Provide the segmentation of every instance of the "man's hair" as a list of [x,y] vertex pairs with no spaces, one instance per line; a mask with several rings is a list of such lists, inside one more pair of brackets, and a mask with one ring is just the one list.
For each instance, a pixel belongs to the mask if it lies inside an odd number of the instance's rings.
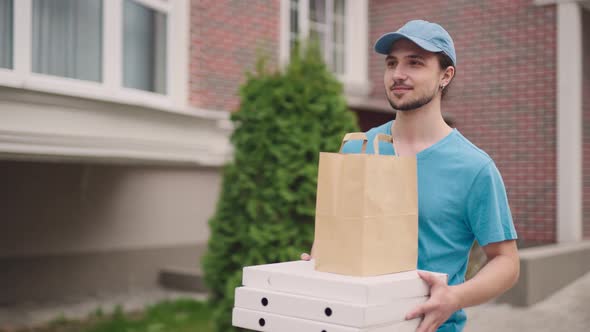
[[[441,70],[445,70],[447,67],[452,66],[455,68],[455,76],[456,74],[456,67],[454,66],[452,61],[449,56],[442,52],[437,52],[436,54],[438,59]],[[443,100],[446,94],[447,94],[451,84],[454,79],[454,76],[449,83],[443,90],[441,94],[441,100]]]

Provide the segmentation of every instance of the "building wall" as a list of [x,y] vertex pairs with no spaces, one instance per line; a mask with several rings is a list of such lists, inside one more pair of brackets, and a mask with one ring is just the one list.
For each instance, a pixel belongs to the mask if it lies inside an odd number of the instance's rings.
[[239,106],[238,88],[245,80],[245,72],[254,69],[258,53],[269,57],[269,64],[274,66],[278,62],[279,38],[280,0],[254,0],[250,1],[214,0],[192,0],[191,4],[190,33],[191,38],[190,57],[190,77],[189,98],[191,105],[207,109],[233,111]]
[[[535,6],[531,0],[499,1],[433,1],[429,0],[401,1],[371,0],[369,4],[370,40],[372,44],[382,33],[394,30],[410,19],[421,18],[439,23],[448,30],[454,39],[458,62],[457,75],[443,104],[443,113],[452,118],[455,125],[466,137],[491,155],[503,175],[515,223],[521,242],[534,243],[554,242],[556,238],[556,50],[556,9],[555,5]],[[370,54],[370,79],[373,84],[371,98],[383,98],[383,58],[369,49]]]
[[0,234],[0,257],[9,257],[71,253],[175,246],[206,242],[208,237],[207,220],[212,215],[220,184],[219,169],[188,167],[184,168],[135,166],[66,164],[22,162],[0,162],[0,199],[2,203],[2,230]]
[[209,232],[207,223],[213,212],[219,193],[221,177],[219,168],[119,165],[2,161],[0,167],[0,201],[2,201],[0,227],[0,266],[4,266],[0,282],[0,303],[91,295],[97,292],[118,292],[142,288],[152,288],[157,285],[158,271],[165,267],[174,267],[199,269],[199,258],[204,252]]

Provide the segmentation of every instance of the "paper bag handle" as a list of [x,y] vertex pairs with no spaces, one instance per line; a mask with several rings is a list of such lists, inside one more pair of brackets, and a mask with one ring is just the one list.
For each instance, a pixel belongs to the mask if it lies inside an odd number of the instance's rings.
[[349,133],[345,134],[340,147],[339,152],[342,152],[342,149],[345,143],[351,140],[363,140],[362,149],[361,148],[361,153],[365,153],[366,149],[367,139],[366,134],[362,132],[352,132],[354,133]]
[[[366,145],[368,141],[365,133],[361,132],[355,132],[353,133],[349,133],[345,134],[340,147],[339,152],[341,152],[344,145],[347,141],[354,140],[363,140],[363,144],[362,146],[361,153],[366,153]],[[392,136],[390,135],[380,133],[375,136],[373,140],[374,152],[375,154],[379,154],[379,142],[382,141],[389,143],[394,144]],[[394,152],[397,157],[397,153],[394,146]]]

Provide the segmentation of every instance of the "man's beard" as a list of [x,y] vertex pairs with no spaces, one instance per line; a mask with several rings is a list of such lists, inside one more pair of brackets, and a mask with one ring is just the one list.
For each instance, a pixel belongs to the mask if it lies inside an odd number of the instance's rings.
[[397,104],[391,100],[390,96],[389,95],[386,90],[386,96],[388,100],[388,101],[392,108],[398,111],[409,111],[417,109],[425,105],[426,105],[432,101],[436,95],[437,91],[436,90],[429,96],[424,96],[420,98],[417,100],[411,101],[404,105],[405,104]]

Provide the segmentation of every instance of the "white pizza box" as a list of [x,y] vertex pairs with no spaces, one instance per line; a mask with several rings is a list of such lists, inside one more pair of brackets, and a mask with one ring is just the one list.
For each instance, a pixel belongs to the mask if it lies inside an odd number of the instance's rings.
[[296,318],[257,311],[234,307],[232,317],[232,325],[238,327],[244,328],[257,331],[284,332],[415,332],[421,320],[421,318],[400,322],[364,328],[356,328],[321,322]]
[[[386,304],[398,299],[425,296],[429,295],[429,285],[419,277],[416,270],[384,275],[363,277],[343,275],[325,272],[316,271],[314,267],[314,260],[306,261],[301,260],[288,262],[244,267],[242,284],[247,287],[294,294],[344,302],[361,305],[377,305]],[[447,274],[431,272],[437,277],[447,282]]]
[[359,305],[314,297],[296,295],[246,287],[237,287],[235,293],[235,299],[234,306],[241,308],[298,318],[354,327],[365,327],[388,323],[400,322],[405,320],[405,315],[417,306],[427,301],[428,297],[424,296],[398,299],[383,305]]

